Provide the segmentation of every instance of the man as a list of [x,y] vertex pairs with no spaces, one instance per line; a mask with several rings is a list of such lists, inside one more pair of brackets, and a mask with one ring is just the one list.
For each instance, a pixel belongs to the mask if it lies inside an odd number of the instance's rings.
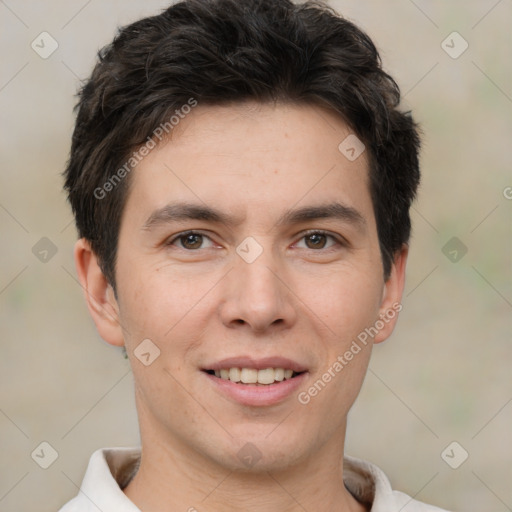
[[373,464],[343,455],[347,415],[359,392],[368,366],[372,345],[388,339],[397,320],[403,288],[410,230],[409,208],[419,182],[417,128],[409,114],[398,111],[399,89],[383,69],[372,41],[354,25],[319,3],[296,4],[286,0],[185,0],[156,15],[123,28],[101,56],[81,95],[65,183],[81,237],[75,248],[75,262],[91,315],[103,340],[126,349],[133,371],[142,446],[138,448],[110,448],[93,453],[79,495],[61,511],[180,511],[433,511],[438,510],[392,489],[384,473]]

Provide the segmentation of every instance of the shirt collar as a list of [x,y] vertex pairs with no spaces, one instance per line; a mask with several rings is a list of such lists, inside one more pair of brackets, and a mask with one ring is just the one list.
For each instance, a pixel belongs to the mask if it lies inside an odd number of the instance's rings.
[[[63,507],[60,512],[99,510],[106,511],[114,510],[118,512],[140,512],[139,508],[124,494],[123,490],[139,468],[141,451],[140,447],[116,447],[99,449],[92,454],[79,494],[69,505],[74,504],[78,507],[67,509]],[[361,502],[372,504],[371,512],[385,512],[394,504],[392,491],[389,481],[380,468],[368,462],[345,455],[344,462],[343,478],[346,487],[353,496]]]

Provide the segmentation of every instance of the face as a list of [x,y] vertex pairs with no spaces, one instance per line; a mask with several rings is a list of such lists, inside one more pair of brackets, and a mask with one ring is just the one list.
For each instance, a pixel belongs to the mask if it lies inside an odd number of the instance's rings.
[[152,150],[135,169],[120,228],[116,274],[118,299],[109,298],[121,328],[105,327],[100,319],[95,322],[104,338],[114,344],[125,344],[133,369],[142,438],[209,462],[234,470],[266,470],[284,468],[342,446],[347,414],[361,387],[373,343],[384,340],[393,330],[403,284],[405,252],[398,256],[389,279],[385,283],[373,209],[368,186],[368,162],[365,154],[350,162],[337,147],[351,132],[339,117],[322,108],[304,105],[265,105],[248,103],[226,107],[197,106],[173,131],[173,139]]

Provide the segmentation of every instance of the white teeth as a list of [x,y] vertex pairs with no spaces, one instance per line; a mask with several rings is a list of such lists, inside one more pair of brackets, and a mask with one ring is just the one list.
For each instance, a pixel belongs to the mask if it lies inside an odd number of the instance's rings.
[[274,382],[275,378],[275,373],[273,368],[269,368],[267,369],[263,369],[258,371],[257,379],[258,383],[263,384],[270,384]]
[[258,370],[254,369],[244,368],[242,369],[241,370],[241,379],[242,383],[249,384],[254,384],[258,382]]
[[241,378],[241,372],[239,368],[230,368],[228,372],[228,379],[234,382],[240,382]]
[[245,384],[259,384],[266,385],[292,378],[294,372],[290,369],[278,368],[268,368],[259,370],[252,368],[235,368],[215,370],[215,376],[226,380],[230,380],[237,383],[241,382]]
[[274,370],[274,377],[276,381],[283,381],[284,379],[285,373],[284,369],[280,368],[278,368]]

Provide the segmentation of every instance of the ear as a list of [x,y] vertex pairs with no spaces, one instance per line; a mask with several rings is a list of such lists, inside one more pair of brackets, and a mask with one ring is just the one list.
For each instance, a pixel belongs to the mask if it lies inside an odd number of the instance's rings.
[[83,238],[76,242],[74,250],[74,258],[79,280],[84,291],[86,302],[91,316],[101,337],[110,344],[118,346],[124,346],[124,340],[121,326],[119,320],[119,307],[112,287],[108,282],[100,268],[97,257],[92,250],[89,242]]
[[402,308],[401,300],[405,282],[405,274],[408,251],[408,247],[405,243],[400,250],[396,252],[392,265],[390,275],[388,279],[384,284],[382,301],[379,310],[379,319],[376,320],[376,326],[380,328],[374,338],[374,343],[379,343],[386,340],[390,336],[393,331],[397,321],[398,315]]

